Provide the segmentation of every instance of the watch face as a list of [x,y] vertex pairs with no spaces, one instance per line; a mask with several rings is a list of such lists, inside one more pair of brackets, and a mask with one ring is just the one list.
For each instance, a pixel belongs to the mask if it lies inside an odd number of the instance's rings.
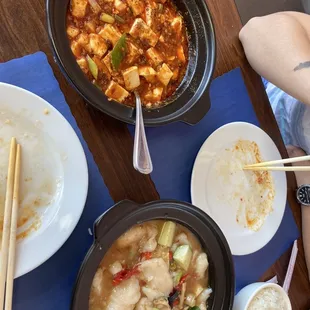
[[297,198],[299,202],[305,205],[310,205],[310,185],[302,185],[297,191]]

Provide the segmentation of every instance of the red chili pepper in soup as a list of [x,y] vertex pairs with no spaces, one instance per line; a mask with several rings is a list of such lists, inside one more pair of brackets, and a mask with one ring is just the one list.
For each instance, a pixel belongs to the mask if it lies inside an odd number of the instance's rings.
[[142,260],[143,259],[148,260],[152,258],[152,252],[145,252],[141,253],[140,259]]
[[179,284],[177,285],[175,289],[179,291],[181,290],[182,284],[186,281],[189,276],[189,274],[185,274],[185,275],[181,277]]
[[114,275],[113,280],[113,285],[116,286],[120,284],[123,281],[128,279],[134,275],[138,274],[140,272],[137,265],[131,269],[125,269],[121,271]]

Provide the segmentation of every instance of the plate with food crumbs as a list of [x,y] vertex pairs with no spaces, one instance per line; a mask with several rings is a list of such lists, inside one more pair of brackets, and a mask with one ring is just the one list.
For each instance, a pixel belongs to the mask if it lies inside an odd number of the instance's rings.
[[[2,237],[4,214],[4,205],[9,154],[11,137],[15,137],[22,148],[22,166],[20,184],[20,194],[17,237],[18,240],[15,277],[21,276],[37,267],[49,258],[60,248],[70,235],[77,223],[84,208],[88,187],[88,173],[85,155],[79,140],[71,126],[57,110],[41,98],[25,90],[8,84],[0,83],[0,91],[1,95],[0,102],[0,242]],[[1,241],[0,243],[0,261],[1,259]]]
[[191,190],[192,203],[203,210],[215,220],[224,233],[234,255],[244,255],[252,253],[262,248],[272,239],[279,227],[285,210],[287,191],[286,173],[282,171],[257,171],[243,170],[243,166],[282,158],[276,146],[269,136],[261,129],[249,123],[238,122],[225,125],[214,132],[204,143],[197,156],[192,173]]

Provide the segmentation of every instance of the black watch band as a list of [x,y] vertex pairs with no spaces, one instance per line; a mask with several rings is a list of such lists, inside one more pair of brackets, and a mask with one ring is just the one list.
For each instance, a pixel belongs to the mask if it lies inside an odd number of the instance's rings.
[[299,203],[306,206],[310,206],[310,184],[306,184],[301,186],[297,189],[296,196],[296,197]]

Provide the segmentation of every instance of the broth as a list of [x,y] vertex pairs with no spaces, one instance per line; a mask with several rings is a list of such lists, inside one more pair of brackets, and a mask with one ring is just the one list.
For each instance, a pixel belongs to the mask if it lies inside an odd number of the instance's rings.
[[171,309],[178,310],[189,309],[196,306],[195,310],[203,310],[207,308],[206,303],[212,291],[209,287],[208,272],[208,260],[197,238],[185,227],[176,223],[168,221],[156,220],[134,226],[115,241],[102,260],[94,278],[91,289],[89,304],[89,310],[110,310],[114,309],[125,310]]

